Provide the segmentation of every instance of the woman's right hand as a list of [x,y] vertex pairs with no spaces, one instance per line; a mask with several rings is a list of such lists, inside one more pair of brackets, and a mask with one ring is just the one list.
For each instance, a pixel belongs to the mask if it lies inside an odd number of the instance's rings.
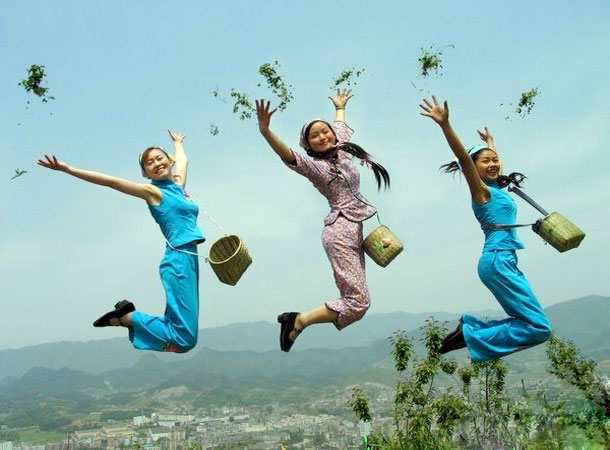
[[439,104],[435,96],[432,96],[433,103],[424,98],[423,100],[425,105],[421,104],[419,105],[425,112],[420,113],[420,114],[431,118],[437,123],[442,126],[449,122],[449,110],[447,101],[445,99],[443,107]]
[[66,172],[68,171],[69,167],[65,162],[59,161],[53,154],[50,158],[48,155],[44,155],[46,160],[40,159],[38,160],[37,164],[50,169],[55,170]]
[[257,116],[259,127],[260,132],[263,133],[269,130],[270,123],[271,117],[277,110],[277,108],[272,109],[274,110],[269,111],[270,107],[270,101],[265,101],[264,99],[260,99],[255,101],[256,106]]

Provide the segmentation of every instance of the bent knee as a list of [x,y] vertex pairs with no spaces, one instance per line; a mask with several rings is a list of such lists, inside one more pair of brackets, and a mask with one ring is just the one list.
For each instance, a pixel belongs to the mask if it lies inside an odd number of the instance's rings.
[[533,332],[531,337],[533,342],[537,344],[542,343],[546,341],[551,337],[552,333],[552,328],[549,322],[542,324],[537,324]]
[[194,338],[189,338],[185,340],[184,344],[181,347],[181,352],[184,353],[188,352],[193,349],[194,349],[197,343],[197,337],[192,337]]

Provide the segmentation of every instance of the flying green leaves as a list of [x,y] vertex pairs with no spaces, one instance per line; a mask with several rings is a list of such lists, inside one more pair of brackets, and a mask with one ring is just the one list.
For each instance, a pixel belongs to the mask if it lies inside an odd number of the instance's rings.
[[41,99],[45,103],[55,98],[52,96],[48,95],[49,88],[42,86],[42,84],[46,76],[44,65],[37,65],[33,64],[27,69],[28,77],[17,84],[23,86],[27,92],[32,92]]
[[[264,63],[259,67],[258,72],[264,79],[264,83],[279,100],[277,107],[280,111],[285,110],[287,106],[294,98],[292,91],[292,85],[285,82],[282,77],[278,72],[281,66],[277,60],[272,63]],[[232,108],[232,112],[238,116],[240,120],[250,119],[256,111],[247,93],[242,92],[232,87],[229,95],[233,103]],[[211,92],[213,97],[223,102],[227,102],[221,95],[218,88]],[[210,126],[210,134],[216,135],[217,128]],[[257,87],[263,86],[263,82],[258,82]]]
[[420,74],[424,78],[429,76],[433,71],[435,75],[442,75],[441,70],[443,68],[442,61],[443,51],[447,48],[455,48],[454,44],[448,44],[436,49],[432,45],[429,49],[421,48],[421,56],[418,58]]
[[528,91],[522,93],[515,111],[519,115],[524,118],[525,116],[530,114],[535,104],[534,99],[539,95],[539,91],[537,87],[535,87]]
[[[528,91],[522,92],[516,107],[515,106],[514,112],[523,118],[530,114],[532,110],[535,105],[535,101],[540,93],[538,87],[534,87]],[[505,116],[505,120],[511,120],[511,115],[509,114]],[[508,103],[508,106],[514,106],[514,103]],[[504,102],[499,105],[504,107]]]
[[[277,71],[281,66],[277,60],[272,64],[266,63],[261,65],[259,68],[259,74],[265,78],[268,88],[279,98],[280,102],[277,107],[280,111],[284,111],[288,103],[294,99],[291,89],[292,89],[292,85],[285,83]],[[258,83],[257,86],[260,87],[262,83]]]
[[14,175],[9,179],[11,180],[15,179],[28,172],[26,170],[16,169],[15,170],[15,175]]
[[343,71],[333,79],[333,83],[330,87],[330,89],[334,90],[339,88],[343,86],[348,86],[357,85],[357,79],[365,72],[365,68],[357,69],[353,66],[351,69]]

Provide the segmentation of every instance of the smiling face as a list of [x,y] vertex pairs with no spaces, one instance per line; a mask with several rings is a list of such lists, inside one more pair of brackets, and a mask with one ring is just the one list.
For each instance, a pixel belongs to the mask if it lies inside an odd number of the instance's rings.
[[489,149],[484,149],[477,153],[474,159],[476,169],[481,179],[485,181],[495,182],[501,174],[502,166],[501,162],[497,154],[493,151]]
[[310,127],[307,137],[307,141],[311,150],[317,153],[322,153],[331,150],[334,146],[336,142],[336,138],[333,131],[327,123],[319,121],[316,121]]
[[173,164],[167,155],[163,150],[157,148],[153,148],[144,152],[142,156],[142,166],[147,177],[154,180],[160,180],[171,179],[172,174],[171,171]]

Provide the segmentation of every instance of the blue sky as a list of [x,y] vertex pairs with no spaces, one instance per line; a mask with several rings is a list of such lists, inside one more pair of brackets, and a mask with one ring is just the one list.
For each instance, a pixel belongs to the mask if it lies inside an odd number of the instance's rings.
[[[105,1],[0,1],[0,151],[4,159],[0,173],[0,271],[2,278],[0,348],[15,348],[49,341],[102,339],[126,334],[122,329],[95,330],[90,323],[119,299],[129,298],[143,311],[161,314],[165,303],[157,269],[165,244],[143,201],[35,166],[42,153],[53,153],[70,164],[144,182],[137,167],[137,153],[151,145],[172,146],[166,128],[185,132],[190,165],[188,191],[228,231],[243,236],[255,261],[236,287],[222,286],[204,263],[201,268],[201,327],[256,320],[272,321],[280,311],[309,309],[337,296],[330,268],[319,239],[328,204],[308,182],[285,168],[260,136],[254,119],[240,121],[227,104],[209,95],[215,88],[226,98],[232,87],[253,97],[273,98],[256,71],[261,64],[279,60],[284,79],[293,85],[294,101],[272,119],[272,129],[295,149],[301,124],[313,117],[333,118],[329,87],[335,75],[350,67],[365,68],[347,110],[347,121],[356,131],[354,139],[390,170],[393,189],[377,194],[371,172],[362,171],[362,191],[379,209],[382,219],[404,242],[406,251],[385,270],[368,261],[367,272],[373,305],[369,313],[497,309],[497,304],[475,273],[484,238],[472,214],[466,182],[437,174],[438,166],[453,159],[436,124],[419,115],[418,102],[431,92],[450,101],[452,123],[466,144],[477,142],[476,127],[488,126],[493,133],[507,172],[517,170],[527,174],[526,191],[548,209],[559,211],[588,233],[581,247],[561,255],[526,228],[519,233],[528,248],[519,253],[521,270],[527,274],[543,306],[590,294],[610,295],[607,275],[610,268],[609,142],[610,4],[606,1],[482,2],[244,1]],[[45,64],[52,102],[43,103],[17,85],[31,64]],[[455,45],[444,50],[442,76],[419,77],[417,60],[422,47]],[[531,114],[523,119],[512,112],[521,92],[535,87],[541,91]],[[203,214],[199,222],[209,240],[199,248],[203,255],[221,234]],[[533,209],[519,200],[521,223],[538,217]],[[29,172],[10,182],[16,167]],[[213,121],[221,132],[213,137],[208,130]],[[366,319],[353,326],[366,326]]]

